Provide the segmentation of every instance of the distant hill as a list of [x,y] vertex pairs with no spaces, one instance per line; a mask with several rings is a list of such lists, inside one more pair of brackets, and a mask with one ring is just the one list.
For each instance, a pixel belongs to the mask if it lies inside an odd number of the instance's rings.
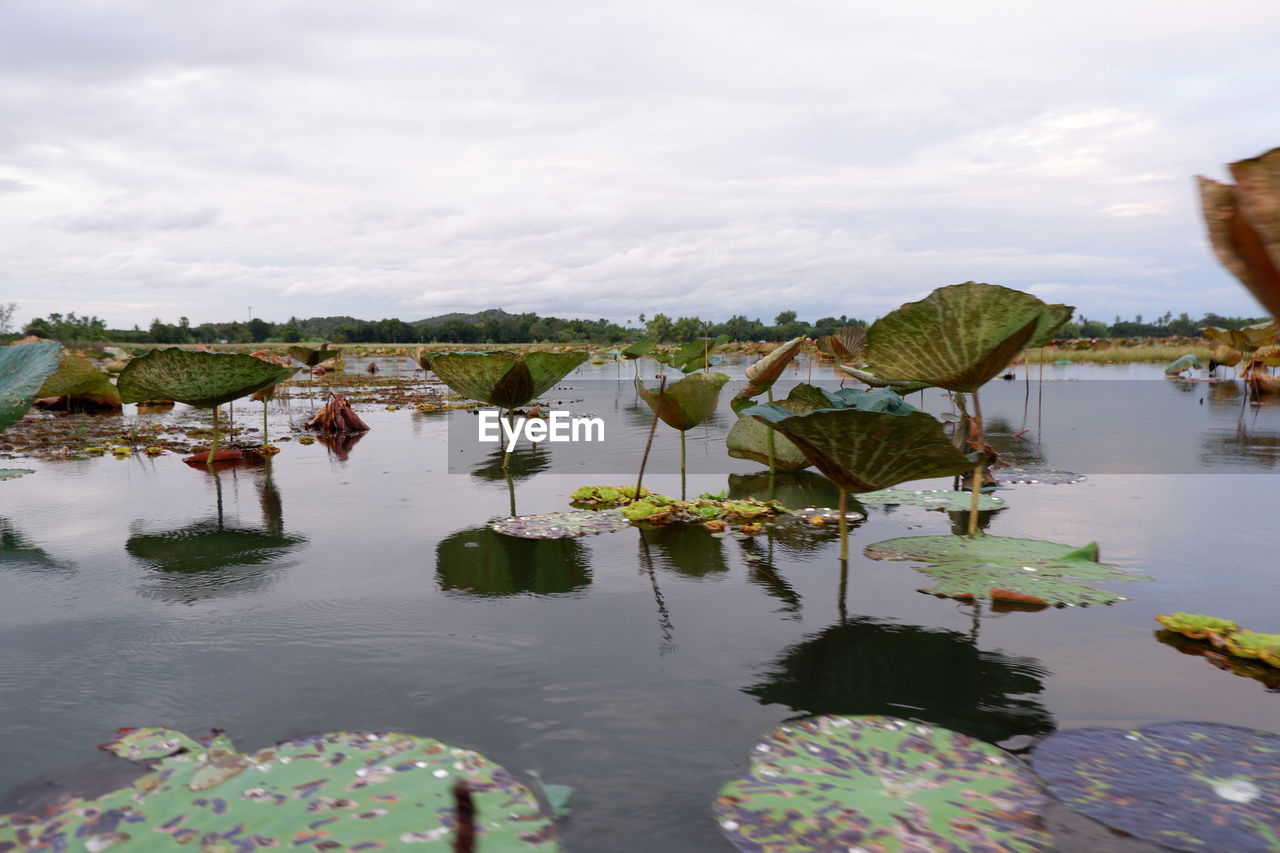
[[416,321],[411,321],[410,325],[422,328],[432,328],[450,321],[460,321],[471,324],[478,324],[487,319],[502,319],[516,316],[500,308],[493,308],[474,313],[454,312],[435,316]]

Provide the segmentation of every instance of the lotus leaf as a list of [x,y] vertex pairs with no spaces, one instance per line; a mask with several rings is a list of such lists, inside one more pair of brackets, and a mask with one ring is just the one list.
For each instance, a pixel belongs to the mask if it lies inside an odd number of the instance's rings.
[[749,400],[769,390],[782,374],[786,367],[796,356],[804,342],[804,336],[798,336],[776,348],[745,369],[745,373],[748,383],[735,397],[731,404],[735,412],[749,405]]
[[426,738],[388,732],[340,732],[295,739],[248,754],[239,754],[220,732],[198,741],[164,728],[125,729],[104,748],[129,760],[155,762],[155,770],[128,786],[93,800],[75,799],[38,818],[14,820],[8,827],[0,816],[0,849],[6,849],[5,836],[24,849],[101,851],[118,844],[121,849],[199,848],[206,851],[248,850],[275,846],[311,850],[369,850],[408,847],[442,851],[452,850],[457,821],[453,788],[462,781],[470,793],[476,812],[475,830],[481,850],[558,850],[553,823],[540,809],[534,796],[507,771],[479,754]]
[[1254,354],[1254,358],[1262,362],[1263,365],[1270,367],[1280,366],[1280,344],[1271,344],[1257,349]]
[[730,380],[726,374],[716,372],[691,374],[668,386],[661,391],[646,389],[640,380],[635,382],[637,393],[664,423],[682,432],[699,425],[715,415],[721,389]]
[[340,356],[341,348],[330,349],[326,346],[318,349],[297,345],[286,348],[289,355],[309,368],[314,368],[323,362]]
[[491,528],[499,533],[526,539],[566,539],[617,531],[629,527],[631,522],[615,510],[598,511],[577,510],[526,516],[518,516],[500,519],[490,523]]
[[1086,477],[1081,474],[1053,469],[1028,466],[1007,466],[1009,467],[993,468],[988,473],[989,479],[997,485],[1016,484],[1046,484],[1053,485],[1072,484],[1084,481]]
[[864,329],[854,326],[843,326],[833,334],[819,337],[815,342],[819,350],[842,362],[848,362],[857,359],[861,354],[866,344],[866,333]]
[[1227,346],[1241,353],[1251,353],[1261,347],[1275,344],[1278,331],[1277,321],[1273,320],[1237,329],[1228,329],[1213,327],[1202,329],[1204,335],[1221,345]]
[[121,401],[117,388],[111,382],[108,376],[100,371],[84,356],[68,351],[64,351],[60,360],[58,370],[43,383],[36,394],[36,398],[55,397],[88,397],[106,405],[119,406]]
[[425,371],[431,370],[432,353],[423,348],[417,348],[414,354],[414,361]]
[[[570,496],[570,503],[581,508],[609,508],[624,505],[633,501],[637,495],[635,486],[583,486],[574,491]],[[653,494],[649,489],[641,487],[639,496],[643,498]]]
[[1006,368],[1010,361],[1029,344],[1048,339],[1072,314],[1074,307],[1046,304],[1031,294],[995,285],[969,282],[937,289],[923,300],[906,304],[878,320],[869,330],[866,356],[876,377],[885,380],[909,380],[923,382],[952,391],[973,392]]
[[60,362],[61,344],[49,341],[40,341],[18,346],[0,347],[0,433],[20,420],[30,408],[39,389],[46,379],[57,371]]
[[0,469],[0,481],[15,479],[35,472],[31,469]]
[[621,355],[628,360],[634,360],[639,358],[648,353],[656,345],[656,341],[650,340],[641,340],[632,344],[621,351]]
[[670,365],[687,374],[704,369],[712,365],[717,361],[712,354],[719,347],[729,342],[729,336],[723,334],[712,340],[695,340],[678,348],[675,352],[670,354],[664,353],[654,354],[653,358],[661,363]]
[[246,354],[231,354],[175,349],[157,349],[131,361],[120,374],[117,385],[122,400],[127,403],[158,399],[169,399],[200,407],[215,407],[284,381],[297,372],[294,368],[278,366]]
[[[729,457],[752,460],[764,465],[770,465],[769,439],[773,434],[772,463],[776,470],[786,472],[800,470],[810,465],[808,458],[797,446],[783,435],[775,433],[773,429],[755,418],[740,416],[725,438]],[[814,410],[810,405],[790,400],[785,400],[775,404],[797,414]]]
[[1213,635],[1220,635],[1237,632],[1240,627],[1233,621],[1204,615],[1176,612],[1172,614],[1155,616],[1155,620],[1166,628],[1193,639],[1207,639]]
[[1216,363],[1230,367],[1236,366],[1242,359],[1241,353],[1232,347],[1225,344],[1218,344],[1214,349],[1211,355],[1211,360]]
[[1238,657],[1259,660],[1272,666],[1280,667],[1280,634],[1269,634],[1246,630],[1242,630],[1233,633],[1221,634],[1211,637],[1211,641],[1217,646]]
[[1050,851],[1054,846],[1040,818],[1049,800],[1025,765],[1000,749],[956,732],[892,717],[873,716],[845,717],[824,716],[788,723],[772,730],[754,747],[748,772],[721,788],[714,805],[715,816],[725,837],[741,851],[778,853],[858,850],[879,851],[959,850]]
[[1083,582],[1106,580],[1130,582],[1150,578],[1125,572],[1112,565],[1098,562],[1098,547],[1093,543],[1079,548],[1041,540],[988,536],[973,538],[961,536],[924,536],[898,538],[871,544],[864,551],[871,559],[904,560],[931,563],[916,569],[938,582],[936,587],[924,591],[932,594],[963,599],[1001,599],[1056,606],[1100,604],[1128,600],[1122,596],[1092,587]]
[[[865,506],[907,505],[951,512],[963,512],[972,510],[972,493],[947,490],[923,490],[885,489],[877,491],[860,493],[857,500]],[[999,510],[1005,508],[1005,502],[998,497],[986,494],[979,494],[979,512]]]
[[1186,851],[1263,851],[1280,849],[1280,735],[1222,724],[1199,722],[1170,722],[1128,731],[1115,728],[1083,728],[1055,732],[1038,743],[1030,755],[1031,766],[1045,783],[1051,795],[1071,809],[1115,829],[1171,849]]
[[1165,375],[1174,375],[1179,374],[1189,369],[1200,369],[1202,366],[1194,354],[1188,353],[1175,360],[1165,367],[1164,371]]
[[532,352],[525,354],[506,352],[482,353],[448,353],[431,359],[431,368],[438,378],[456,392],[472,399],[506,409],[524,405],[542,395],[588,359],[588,353],[584,352]]
[[1280,147],[1254,158],[1229,164],[1235,186],[1198,177],[1203,213],[1212,247],[1219,260],[1273,316],[1280,318]]
[[[742,415],[760,419],[789,438],[822,473],[844,490],[855,492],[875,491],[909,480],[954,475],[973,468],[973,461],[954,447],[936,420],[924,413],[913,411],[904,414],[854,409],[821,409],[797,416],[775,403],[748,408]],[[876,392],[855,392],[869,395]]]

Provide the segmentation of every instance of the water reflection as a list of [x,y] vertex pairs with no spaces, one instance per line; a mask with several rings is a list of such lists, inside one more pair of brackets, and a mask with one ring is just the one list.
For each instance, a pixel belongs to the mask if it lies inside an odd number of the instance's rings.
[[1213,467],[1225,465],[1236,466],[1245,466],[1254,471],[1260,468],[1275,469],[1280,462],[1280,432],[1250,429],[1248,414],[1232,429],[1215,429],[1206,431],[1201,437],[1201,448],[1200,461],[1202,465]]
[[789,509],[812,507],[833,507],[839,504],[839,490],[829,479],[815,472],[801,470],[772,476],[767,472],[748,474],[730,474],[728,482],[728,498],[733,499],[754,498],[760,500],[776,499]]
[[222,471],[210,471],[216,494],[216,515],[175,529],[153,533],[135,532],[126,542],[126,551],[136,560],[159,574],[147,591],[147,595],[166,601],[188,603],[207,598],[252,592],[265,586],[286,555],[307,541],[305,537],[285,532],[281,495],[274,485],[269,461],[262,470],[257,486],[262,523],[256,526],[241,522],[229,523],[224,516]]
[[344,432],[342,433],[322,433],[316,437],[318,442],[324,446],[331,457],[341,462],[348,461],[351,450],[368,434],[364,432]]
[[74,573],[74,563],[53,558],[43,549],[36,546],[16,529],[9,518],[0,517],[0,569],[30,570]]
[[703,578],[709,576],[722,576],[728,572],[728,565],[725,558],[722,539],[712,537],[708,531],[699,524],[676,523],[647,529],[640,529],[639,547],[642,566],[648,568],[658,567],[689,578]]
[[743,690],[767,704],[781,704],[803,714],[885,714],[910,718],[944,726],[995,743],[1015,736],[1044,734],[1055,728],[1052,716],[1032,695],[1042,693],[1048,672],[1037,660],[979,649],[971,638],[953,631],[890,623],[868,618],[853,618],[831,627],[788,649],[760,682]]
[[1240,676],[1253,679],[1260,682],[1268,692],[1280,693],[1280,670],[1262,661],[1237,657],[1220,651],[1206,642],[1192,639],[1172,630],[1156,630],[1153,634],[1159,642],[1168,645],[1185,654],[1202,657],[1213,666]]
[[499,482],[509,479],[513,481],[521,481],[549,468],[551,464],[551,452],[545,441],[537,444],[522,444],[513,449],[509,457],[507,467],[503,467],[505,452],[500,444],[491,445],[496,449],[487,451],[484,455],[482,461],[469,463],[472,477],[483,481]]
[[457,531],[437,544],[437,582],[442,590],[461,592],[481,596],[505,596],[525,593],[548,595],[569,593],[589,585],[592,578],[587,549],[576,539],[533,540],[500,534],[486,526]]

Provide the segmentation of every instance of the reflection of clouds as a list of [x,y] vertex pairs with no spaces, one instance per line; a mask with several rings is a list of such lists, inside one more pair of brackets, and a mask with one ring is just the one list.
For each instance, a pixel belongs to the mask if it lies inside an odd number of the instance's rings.
[[62,573],[74,573],[75,563],[52,557],[42,548],[36,546],[13,526],[13,522],[9,518],[0,517],[0,569],[13,569],[19,571],[46,571],[50,570]]

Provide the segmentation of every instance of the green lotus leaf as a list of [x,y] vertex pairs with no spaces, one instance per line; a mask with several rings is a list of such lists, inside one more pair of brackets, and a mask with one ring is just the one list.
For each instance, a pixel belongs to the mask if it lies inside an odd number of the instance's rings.
[[1200,369],[1202,366],[1194,353],[1188,353],[1175,360],[1165,367],[1164,372],[1166,376],[1176,375],[1181,373],[1186,370],[1191,368]]
[[1234,186],[1198,177],[1201,194],[1203,215],[1211,244],[1218,259],[1274,317],[1280,318],[1280,147],[1257,157],[1230,164],[1231,173],[1236,182]]
[[1193,639],[1207,639],[1214,634],[1222,635],[1236,632],[1240,630],[1238,624],[1231,620],[1217,618],[1204,615],[1176,612],[1171,614],[1155,616],[1155,620],[1168,629]]
[[776,348],[747,368],[745,372],[748,383],[735,397],[731,404],[735,411],[748,405],[747,401],[765,392],[774,385],[789,363],[794,359],[804,342],[804,336],[798,336]]
[[898,538],[871,544],[864,551],[872,559],[905,560],[932,564],[916,569],[937,581],[937,586],[924,592],[950,597],[982,600],[1001,599],[1060,606],[1099,604],[1128,600],[1122,596],[1087,585],[1088,581],[1134,581],[1151,579],[1123,571],[1112,565],[1098,562],[1098,547],[1093,543],[1079,548],[1041,540],[988,536],[973,538],[961,536],[924,536]]
[[1275,344],[1278,330],[1277,321],[1273,320],[1237,329],[1229,329],[1214,327],[1205,328],[1201,330],[1204,335],[1218,343],[1229,347],[1241,353],[1251,353],[1263,346]]
[[723,334],[712,340],[696,340],[681,346],[673,353],[669,355],[654,355],[655,359],[665,364],[669,364],[687,374],[706,368],[714,364],[716,360],[712,354],[716,349],[729,341],[728,335]]
[[1058,731],[1041,740],[1030,753],[1030,764],[1054,797],[1071,810],[1087,816],[1111,828],[1170,849],[1185,851],[1268,851],[1280,849],[1280,734],[1228,725],[1202,722],[1169,722],[1128,730],[1116,728],[1083,728]]
[[419,348],[415,351],[414,358],[415,362],[424,370],[431,371],[432,353],[423,348]]
[[129,362],[118,378],[117,385],[122,402],[130,403],[156,399],[168,399],[199,407],[214,407],[282,382],[296,373],[296,368],[280,366],[246,354],[232,354],[174,349],[156,349]]
[[[477,846],[484,850],[558,851],[552,819],[543,814],[533,794],[503,768],[479,754],[431,739],[390,732],[339,732],[300,738],[246,754],[237,753],[228,738],[219,734],[198,741],[164,728],[127,729],[104,748],[130,760],[156,762],[154,770],[128,786],[91,800],[75,799],[38,818],[22,818],[18,832],[48,850],[167,849],[236,850],[265,847],[355,850],[417,848],[445,851],[453,849],[456,816],[454,786],[463,781],[474,805]],[[0,815],[0,849],[5,847],[6,820]]]
[[1221,365],[1232,367],[1238,365],[1243,357],[1239,351],[1228,345],[1219,343],[1214,349],[1210,357],[1211,361]]
[[22,418],[30,408],[44,382],[58,370],[62,348],[60,344],[50,341],[41,341],[22,345],[0,347],[0,433]]
[[742,415],[759,419],[788,437],[822,473],[843,489],[854,492],[868,492],[889,487],[905,481],[958,474],[973,468],[973,460],[955,448],[937,421],[927,414],[916,411],[901,414],[852,408],[819,410],[797,415],[776,404],[765,404],[746,409]]
[[[856,499],[865,506],[906,505],[951,512],[970,511],[972,507],[972,493],[939,489],[929,490],[885,489],[879,491],[860,493]],[[1002,498],[980,492],[979,499],[979,512],[1003,509],[1006,505]]]
[[488,353],[448,353],[431,359],[431,368],[438,378],[456,392],[472,399],[506,409],[524,405],[546,392],[589,358],[587,352],[533,352],[524,355],[510,352]]
[[950,730],[885,716],[822,717],[781,724],[754,746],[748,772],[721,788],[714,805],[715,817],[725,837],[740,851],[779,853],[858,850],[897,851],[948,850],[1050,851],[1054,845],[1041,817],[1050,802],[1033,775],[1018,759],[994,746]]
[[1045,308],[1039,315],[1036,329],[1025,345],[1025,349],[1039,348],[1052,343],[1059,329],[1072,318],[1075,310],[1074,306],[1062,304],[1046,304]]
[[[773,450],[772,459],[775,470],[785,472],[802,470],[811,464],[803,451],[787,438],[762,422],[752,417],[739,417],[725,438],[729,457],[752,460],[766,466],[770,464],[769,439],[773,435]],[[781,401],[778,405],[798,413],[812,409],[787,401]]]
[[1280,366],[1280,344],[1272,344],[1260,347],[1254,352],[1254,358],[1261,361],[1263,365],[1271,367]]
[[88,396],[108,404],[113,403],[117,405],[121,402],[119,392],[107,375],[100,371],[84,356],[64,350],[57,371],[44,382],[36,394],[36,398],[53,397],[77,397]]
[[1033,340],[1047,340],[1068,319],[1074,309],[1069,306],[1048,305],[1033,295],[1001,286],[971,282],[936,289],[926,299],[906,304],[878,320],[869,330],[865,356],[875,376],[882,380],[906,380],[923,382],[952,391],[973,392],[1007,367],[1010,361]]
[[632,344],[621,351],[621,355],[628,360],[634,360],[639,358],[648,353],[656,345],[656,341],[652,340],[641,340]]
[[724,373],[695,373],[684,377],[675,383],[668,385],[659,393],[658,389],[646,389],[638,378],[634,384],[638,394],[663,422],[680,431],[685,431],[699,425],[712,417],[716,411],[722,387],[730,380]]
[[1272,633],[1262,633],[1249,630],[1240,631],[1218,636],[1213,643],[1238,657],[1261,660],[1273,666],[1280,667],[1280,634]]
[[[637,494],[635,485],[629,486],[585,486],[577,488],[570,496],[570,503],[577,507],[602,509],[612,508],[624,505],[634,500]],[[641,498],[654,494],[647,488],[641,486],[639,494]]]
[[309,368],[314,368],[323,362],[340,356],[341,348],[335,348],[331,349],[327,348],[315,349],[299,345],[288,346],[287,351],[289,355]]

